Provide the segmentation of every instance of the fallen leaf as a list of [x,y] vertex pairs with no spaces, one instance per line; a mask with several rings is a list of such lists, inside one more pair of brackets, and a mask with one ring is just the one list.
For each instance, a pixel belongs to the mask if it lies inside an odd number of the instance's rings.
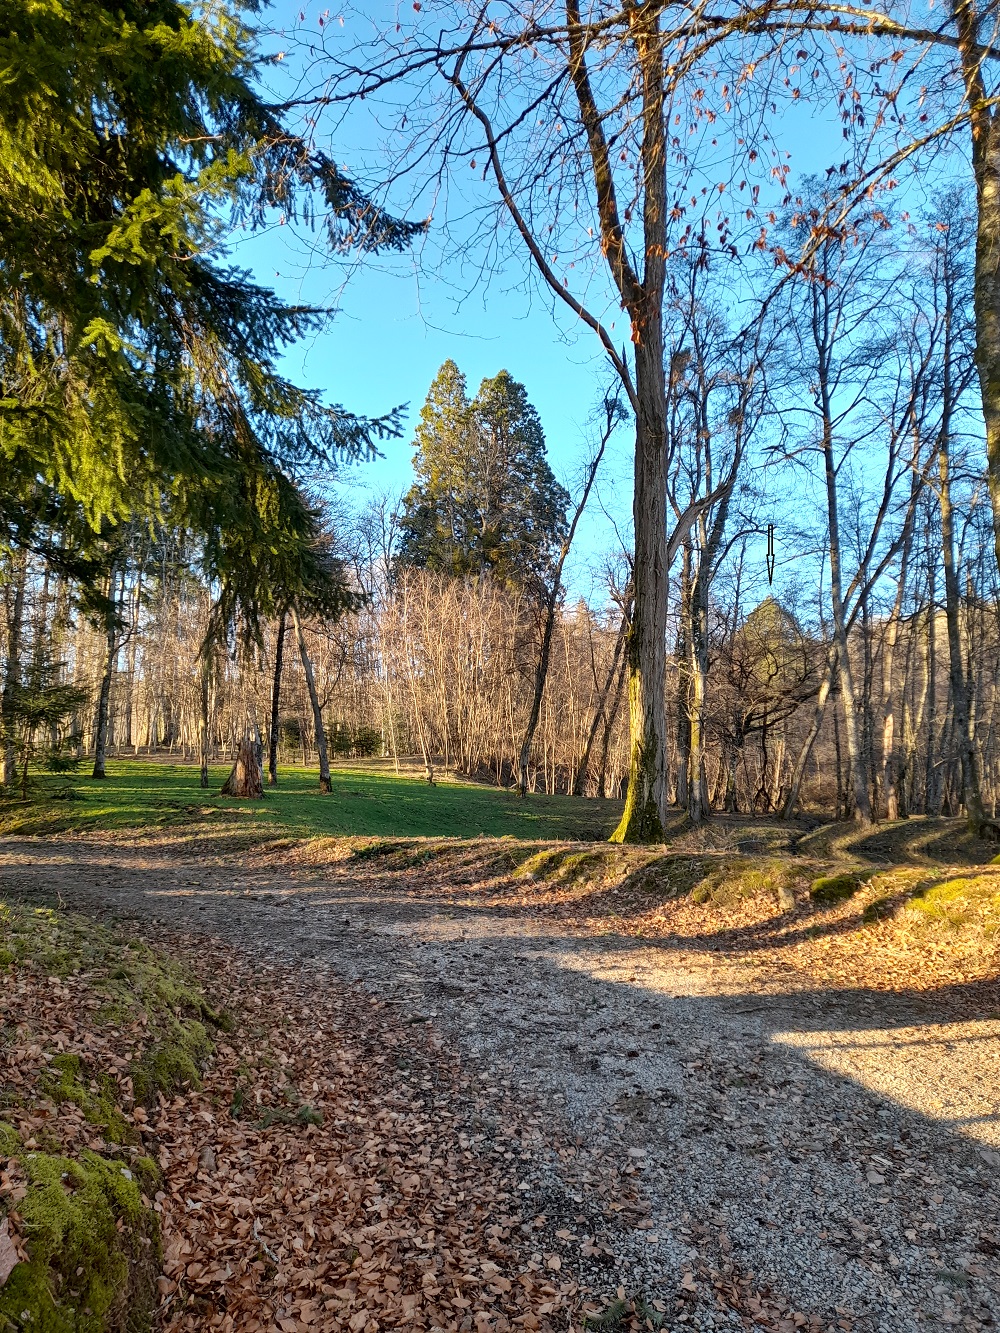
[[20,1261],[17,1251],[9,1232],[8,1218],[4,1218],[0,1225],[0,1288],[3,1287],[14,1268]]

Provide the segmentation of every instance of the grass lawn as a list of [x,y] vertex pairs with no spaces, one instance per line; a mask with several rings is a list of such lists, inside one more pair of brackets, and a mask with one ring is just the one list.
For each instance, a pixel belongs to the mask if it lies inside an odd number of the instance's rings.
[[298,768],[280,768],[278,789],[268,789],[263,802],[239,801],[218,796],[229,766],[212,768],[208,790],[198,787],[198,767],[137,760],[108,762],[108,777],[101,783],[81,774],[72,781],[78,799],[46,800],[40,795],[26,805],[16,800],[0,801],[0,834],[39,834],[157,828],[223,820],[231,825],[232,812],[239,811],[242,830],[258,832],[261,837],[330,836],[448,837],[511,836],[521,839],[604,839],[620,818],[621,803],[539,795],[521,801],[516,794],[484,786],[444,781],[433,787],[421,780],[363,767],[334,769],[332,794],[319,793],[317,772]]

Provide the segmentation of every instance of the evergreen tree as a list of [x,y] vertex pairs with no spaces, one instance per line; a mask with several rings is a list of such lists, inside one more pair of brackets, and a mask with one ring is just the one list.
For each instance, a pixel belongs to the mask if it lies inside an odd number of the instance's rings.
[[254,226],[272,209],[325,222],[331,242],[372,248],[404,246],[415,228],[382,215],[330,161],[290,133],[253,89],[257,38],[235,7],[224,2],[192,9],[174,0],[125,0],[111,8],[96,0],[0,0],[0,525],[0,539],[23,543],[38,510],[75,508],[93,528],[139,516],[163,518],[206,534],[210,573],[238,572],[244,580],[280,547],[286,562],[308,561],[316,523],[293,481],[299,470],[372,449],[376,438],[395,429],[394,418],[361,420],[282,377],[275,368],[284,345],[321,319],[320,311],[287,306],[226,261],[222,228],[235,218]]
[[565,533],[568,493],[556,480],[546,459],[544,435],[538,413],[528,400],[526,389],[505,370],[492,378],[484,379],[473,402],[468,402],[465,379],[452,360],[442,366],[431,387],[416,431],[414,464],[417,480],[405,497],[398,564],[449,571],[457,575],[490,572],[503,581],[546,586],[557,548]]

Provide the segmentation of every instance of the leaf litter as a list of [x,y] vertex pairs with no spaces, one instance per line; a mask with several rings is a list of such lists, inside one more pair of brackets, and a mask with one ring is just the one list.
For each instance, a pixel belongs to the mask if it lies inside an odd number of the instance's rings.
[[[213,1265],[209,1243],[226,1218],[213,1217],[207,1233],[201,1227],[223,1194],[215,1177],[229,1160],[210,1132],[198,1151],[189,1141],[189,1093],[162,1110],[164,1148],[171,1153],[170,1127],[182,1146],[168,1164],[171,1187],[160,1202],[165,1232],[192,1244],[170,1259],[181,1266],[163,1277],[177,1288],[163,1292],[168,1328],[265,1328],[290,1320],[292,1328],[580,1328],[718,1328],[861,1330],[869,1325],[845,1307],[820,1317],[791,1305],[736,1260],[742,1246],[709,1205],[677,1217],[676,1235],[688,1248],[681,1269],[663,1263],[654,1301],[635,1288],[635,1241],[651,1227],[640,1165],[617,1174],[597,1150],[574,1140],[549,1105],[541,1113],[510,1080],[483,1081],[465,1069],[436,1031],[433,1012],[414,1012],[299,969],[251,974],[245,953],[228,955],[228,989],[260,999],[247,1013],[292,1013],[304,1036],[257,1018],[250,1049],[220,1048],[215,1061],[240,1079],[210,1093],[212,1070],[199,1097],[220,1102],[203,1109],[251,1159],[241,1195],[255,1208],[249,1230],[253,1255],[226,1251]],[[791,914],[759,901],[698,905],[688,900],[660,901],[621,885],[602,896],[572,886],[524,885],[503,874],[484,877],[473,856],[466,873],[422,873],[419,858],[391,873],[374,874],[365,866],[365,892],[386,901],[402,887],[409,897],[430,896],[437,907],[496,904],[510,917],[548,914],[572,930],[595,933],[685,937],[689,961],[718,952],[745,953],[755,964],[755,990],[773,995],[813,980],[891,990],[904,978],[915,989],[996,975],[990,948],[977,956],[959,940],[910,931],[904,921],[863,920],[864,897],[824,913],[820,920],[836,927],[827,938],[808,932],[817,915],[800,895]],[[368,1145],[392,1098],[402,1097],[404,1108],[418,1091],[417,1116],[443,1128],[426,1159],[401,1132],[391,1131],[406,1174],[449,1174],[460,1165],[447,1208],[419,1212],[412,1240],[392,1238],[393,1225],[404,1235],[405,1189],[389,1194]],[[847,1200],[846,1216],[822,1224],[845,1253],[878,1270],[880,1227]],[[317,1240],[304,1229],[280,1225],[285,1215],[301,1217],[299,1197],[319,1171],[323,1198],[309,1202],[306,1215],[319,1215],[325,1238],[347,1236],[342,1257],[314,1262]],[[913,1167],[931,1189],[936,1180],[926,1152],[909,1155],[899,1145],[883,1150],[912,1164],[899,1175],[904,1193]],[[940,1286],[949,1290],[986,1269],[971,1260],[952,1282],[946,1261],[931,1247],[928,1260],[940,1263]],[[302,1044],[317,1024],[352,1067],[329,1063],[323,1043],[310,1054]],[[298,1308],[267,1286],[288,1272],[280,1292],[294,1293],[304,1265],[308,1290]],[[427,1325],[402,1315],[401,1294],[419,1295]],[[863,1176],[874,1194],[887,1167],[871,1156]],[[720,1070],[689,1059],[692,1081],[719,1077]],[[352,1164],[351,1173],[320,1174],[336,1152]],[[852,929],[863,928],[866,948],[852,953],[846,923],[853,912]],[[219,1114],[225,1100],[231,1110],[240,1092],[235,1131]],[[767,938],[772,966],[756,966],[760,936]],[[916,1213],[914,1234],[933,1242],[935,1232]],[[298,1121],[303,1107],[323,1115],[323,1126]],[[297,1071],[296,1059],[310,1066],[319,1091]],[[173,1183],[186,1169],[188,1184],[177,1203]],[[255,861],[260,888],[273,881],[266,866]],[[365,1226],[389,1226],[373,1240],[360,1238]],[[801,1154],[804,1145],[790,1141],[775,1153]],[[459,1294],[469,1305],[445,1303],[444,1291]],[[824,1155],[839,1159],[835,1133]],[[432,1280],[423,1288],[428,1256],[433,1256]],[[332,1091],[340,1084],[348,1101],[342,1106]],[[511,1156],[520,1164],[515,1173],[504,1174]],[[329,1199],[337,1216],[323,1225]],[[717,1118],[709,1099],[706,1128]],[[776,1169],[767,1152],[760,1165]],[[286,872],[297,878],[294,856]],[[484,1203],[469,1209],[469,1195]]]
[[[414,1330],[550,1330],[660,1328],[669,1312],[683,1315],[697,1289],[692,1268],[678,1274],[673,1303],[614,1287],[616,1241],[649,1212],[635,1181],[570,1137],[556,1115],[527,1101],[508,1078],[486,1083],[471,1074],[433,1026],[414,1026],[383,1000],[301,969],[256,964],[221,943],[170,931],[140,938],[182,962],[233,1020],[233,1031],[219,1035],[200,1082],[139,1105],[129,1072],[144,1053],[149,1024],[144,1012],[110,1023],[91,969],[56,978],[22,958],[5,976],[4,1115],[28,1151],[44,1144],[72,1157],[88,1150],[128,1162],[149,1154],[162,1170],[162,1186],[143,1202],[159,1215],[163,1251],[159,1319],[163,1333],[215,1329],[234,1333]],[[46,1095],[46,1076],[56,1053],[78,1055],[113,1080],[126,1142],[116,1143],[75,1102]],[[713,1286],[721,1308],[744,1313],[756,1328],[784,1328],[786,1311],[740,1274],[730,1258],[719,1268],[700,1262],[697,1279]],[[0,1164],[0,1274],[28,1254],[16,1228],[24,1178],[13,1157]],[[542,1195],[557,1206],[544,1215],[527,1206]]]

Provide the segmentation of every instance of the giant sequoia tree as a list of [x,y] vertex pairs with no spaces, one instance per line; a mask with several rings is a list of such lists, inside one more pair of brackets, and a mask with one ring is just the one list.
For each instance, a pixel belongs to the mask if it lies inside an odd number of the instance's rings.
[[473,401],[467,400],[465,378],[450,359],[441,367],[429,391],[416,433],[414,464],[417,480],[404,499],[398,564],[460,574],[491,573],[504,582],[520,583],[539,595],[547,588],[554,560],[566,529],[567,492],[556,480],[546,459],[544,435],[538,413],[528,400],[525,387],[504,370],[482,382]]

